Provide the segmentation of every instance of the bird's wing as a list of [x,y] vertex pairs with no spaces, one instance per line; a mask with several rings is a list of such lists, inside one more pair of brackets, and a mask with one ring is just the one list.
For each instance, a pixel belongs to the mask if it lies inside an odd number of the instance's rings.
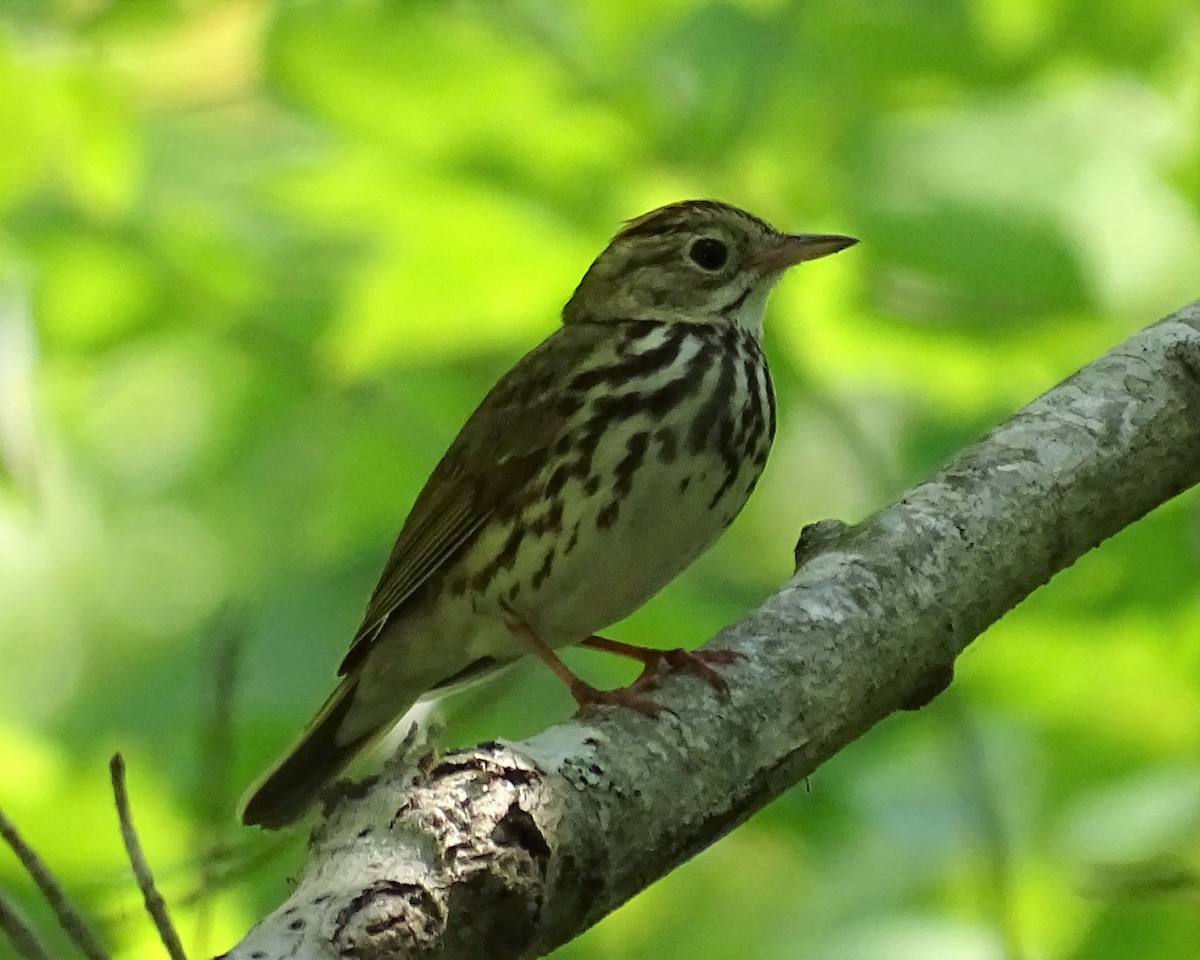
[[577,372],[577,359],[588,352],[599,332],[589,324],[562,327],[529,353],[492,388],[461,430],[419,494],[391,552],[350,648],[338,671],[343,676],[360,663],[384,628],[413,594],[466,547],[489,519],[521,499],[524,487],[539,473],[568,418],[560,403],[564,382]]

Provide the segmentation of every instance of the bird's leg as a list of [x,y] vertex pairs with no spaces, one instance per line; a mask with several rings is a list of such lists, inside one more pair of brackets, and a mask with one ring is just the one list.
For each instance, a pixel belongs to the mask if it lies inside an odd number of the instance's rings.
[[582,641],[580,645],[592,649],[621,656],[638,661],[643,665],[642,671],[630,686],[637,686],[648,682],[659,669],[662,664],[664,651],[656,649],[644,648],[638,646],[594,635]]
[[729,687],[724,678],[712,668],[711,664],[727,665],[735,662],[743,656],[733,650],[704,648],[694,651],[678,648],[665,650],[642,647],[597,636],[592,636],[581,642],[582,646],[636,660],[643,664],[643,670],[637,679],[630,685],[630,689],[643,689],[653,685],[663,667],[688,671],[703,679],[723,697],[729,697]]
[[505,623],[511,634],[525,645],[527,649],[550,668],[553,672],[568,688],[579,707],[576,715],[582,713],[586,707],[593,705],[615,705],[627,707],[653,718],[668,710],[653,701],[640,695],[629,687],[612,690],[600,690],[575,675],[548,645],[523,621],[514,617]]

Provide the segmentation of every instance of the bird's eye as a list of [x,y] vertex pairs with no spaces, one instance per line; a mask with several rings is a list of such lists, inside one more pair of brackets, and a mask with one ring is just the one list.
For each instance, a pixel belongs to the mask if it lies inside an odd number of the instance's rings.
[[711,271],[719,270],[726,262],[728,258],[728,248],[721,240],[709,237],[705,237],[696,240],[691,246],[688,251],[690,259],[703,269]]

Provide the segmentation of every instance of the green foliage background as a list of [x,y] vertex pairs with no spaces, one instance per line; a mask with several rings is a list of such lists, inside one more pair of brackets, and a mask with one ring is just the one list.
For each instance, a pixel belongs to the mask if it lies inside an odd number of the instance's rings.
[[[115,748],[127,755],[137,823],[196,957],[224,949],[283,894],[303,839],[272,840],[232,825],[235,797],[321,701],[401,519],[427,472],[491,380],[556,324],[558,306],[622,219],[677,198],[716,195],[789,228],[855,233],[860,247],[797,271],[773,297],[767,342],[782,402],[782,432],[759,493],[720,545],[613,636],[667,645],[699,643],[783,581],[803,522],[865,516],[1021,404],[1150,321],[1200,295],[1200,9],[1194,0],[780,0],[631,2],[318,0],[3,0],[0,9],[0,803],[93,912],[122,959],[158,956],[122,865],[104,769]],[[765,812],[556,955],[562,958],[739,956],[787,960],[1176,960],[1200,954],[1200,503],[1192,492],[1107,543],[1007,617],[961,659],[956,684],[923,713],[891,718]],[[570,712],[566,692],[533,666],[443,705],[450,744],[533,732]],[[0,853],[0,882],[39,923],[46,914],[12,857]],[[622,683],[624,667],[581,653],[571,662],[597,682]],[[223,663],[233,665],[231,712],[212,708]],[[203,874],[228,874],[224,887],[197,897]]]

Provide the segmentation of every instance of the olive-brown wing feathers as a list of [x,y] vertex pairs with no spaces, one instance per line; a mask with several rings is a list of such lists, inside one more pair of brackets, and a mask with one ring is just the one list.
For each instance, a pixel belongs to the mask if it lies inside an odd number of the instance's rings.
[[463,427],[418,496],[392,550],[338,675],[346,675],[359,664],[381,632],[414,594],[471,543],[482,527],[500,512],[518,507],[525,497],[528,484],[542,469],[567,421],[558,401],[562,379],[573,374],[578,350],[587,350],[596,333],[584,327],[563,327],[528,354],[493,387]]

